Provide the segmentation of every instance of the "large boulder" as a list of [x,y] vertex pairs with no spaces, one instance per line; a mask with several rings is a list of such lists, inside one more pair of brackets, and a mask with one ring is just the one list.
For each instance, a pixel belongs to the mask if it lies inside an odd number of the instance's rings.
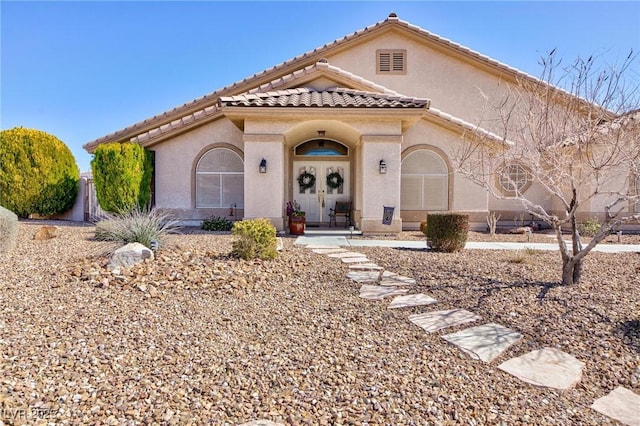
[[111,257],[107,267],[112,273],[119,274],[121,269],[129,268],[134,265],[143,262],[147,259],[154,260],[154,252],[142,244],[135,242],[134,243],[130,243],[116,250]]
[[18,219],[17,215],[1,206],[0,207],[0,254],[10,252],[15,247],[18,231]]

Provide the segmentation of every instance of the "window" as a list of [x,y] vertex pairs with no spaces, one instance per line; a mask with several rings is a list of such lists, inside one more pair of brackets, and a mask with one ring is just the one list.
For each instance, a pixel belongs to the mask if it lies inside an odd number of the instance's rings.
[[308,156],[348,156],[348,147],[338,142],[325,139],[315,139],[303,143],[295,147],[295,155]]
[[503,167],[503,168],[498,175],[498,184],[501,191],[507,195],[515,195],[516,189],[520,193],[525,192],[531,184],[532,180],[532,173],[528,168],[520,164],[511,164]]
[[406,74],[406,50],[377,50],[377,74]]
[[411,153],[404,158],[401,165],[401,210],[421,210],[440,211],[449,209],[449,178],[447,165],[440,155],[433,151],[425,149],[421,149]]
[[244,192],[244,168],[243,161],[238,154],[228,148],[214,148],[203,155],[198,162],[196,168],[196,208],[227,208],[234,204],[238,208],[243,208]]

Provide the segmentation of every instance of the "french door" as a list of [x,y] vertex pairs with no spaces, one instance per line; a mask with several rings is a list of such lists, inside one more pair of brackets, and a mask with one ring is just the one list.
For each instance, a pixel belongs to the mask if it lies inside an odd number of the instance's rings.
[[[348,161],[295,161],[293,165],[293,199],[299,203],[306,216],[307,223],[329,223],[329,217],[330,209],[335,208],[335,201],[350,201],[350,170]],[[326,177],[331,178],[328,185]],[[308,174],[315,177],[309,179]],[[312,183],[310,187],[304,188]],[[302,185],[299,184],[302,179]]]

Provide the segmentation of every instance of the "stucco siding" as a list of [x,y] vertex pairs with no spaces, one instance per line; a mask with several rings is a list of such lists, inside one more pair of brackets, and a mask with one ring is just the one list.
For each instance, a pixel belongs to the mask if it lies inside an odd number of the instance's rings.
[[[209,147],[213,148],[217,144],[227,144],[235,147],[242,152],[242,132],[227,119],[221,119],[175,137],[154,147],[155,154],[156,198],[156,207],[161,208],[170,208],[184,210],[195,210],[195,204],[193,196],[194,168],[197,160]],[[198,214],[191,214],[190,217],[198,217]]]
[[[328,58],[328,62],[405,95],[429,98],[432,102],[432,106],[476,125],[482,119],[486,118],[486,110],[487,98],[499,98],[506,93],[506,82],[498,76],[483,69],[478,68],[469,62],[430,47],[426,44],[404,36],[396,32],[389,32],[379,37]],[[384,75],[376,73],[376,53],[377,49],[407,49],[407,73],[402,75]]]

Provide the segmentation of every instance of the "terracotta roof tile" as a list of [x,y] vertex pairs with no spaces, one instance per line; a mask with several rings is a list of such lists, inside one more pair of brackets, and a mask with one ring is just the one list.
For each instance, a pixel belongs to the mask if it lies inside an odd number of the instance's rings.
[[272,91],[261,93],[244,94],[236,96],[220,97],[219,105],[225,107],[233,106],[238,107],[326,107],[365,108],[428,108],[430,103],[429,99],[407,97],[399,95],[390,95],[382,93],[359,91],[350,89],[340,88],[317,91],[305,88],[298,88],[278,91]]
[[192,108],[197,107],[205,108],[216,102],[219,96],[264,77],[266,75],[277,72],[293,64],[309,57],[323,54],[335,47],[351,40],[360,38],[375,30],[388,26],[395,25],[417,33],[426,39],[474,58],[491,66],[529,78],[537,79],[514,68],[449,40],[436,35],[400,19],[396,16],[390,16],[384,20],[350,34],[283,62],[232,84],[183,104],[170,110],[124,128],[90,142],[84,145],[85,149],[92,148],[101,143],[118,140],[129,136],[133,140],[137,140],[135,134],[150,125],[160,126],[173,116],[188,113]]

